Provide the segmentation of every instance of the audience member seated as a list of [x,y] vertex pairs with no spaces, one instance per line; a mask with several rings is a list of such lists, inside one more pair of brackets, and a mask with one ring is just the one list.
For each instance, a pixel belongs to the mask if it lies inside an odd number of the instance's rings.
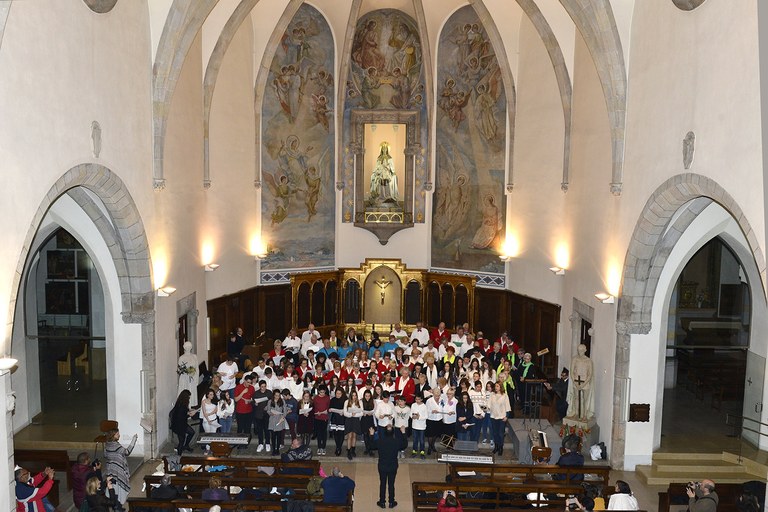
[[55,508],[46,497],[53,487],[55,472],[51,467],[46,467],[44,471],[32,477],[29,471],[23,468],[16,469],[15,474],[16,484],[15,489],[17,504],[17,512],[55,512]]
[[72,475],[72,487],[73,501],[77,510],[79,510],[85,498],[86,486],[88,479],[88,474],[92,471],[90,455],[86,452],[82,452],[78,455],[76,463],[72,467],[71,473]]
[[445,490],[443,496],[439,502],[438,501],[437,512],[463,512],[463,508],[456,497],[454,491]]
[[324,479],[321,485],[323,489],[323,504],[346,504],[348,493],[354,490],[355,486],[355,482],[348,477],[344,476],[338,467],[334,467],[331,476]]
[[[584,458],[582,454],[578,452],[579,438],[575,435],[569,435],[564,439],[563,444],[566,453],[561,456],[556,464],[560,467],[582,467],[584,464]],[[583,473],[573,474],[570,477],[570,481],[579,481],[584,479]],[[560,474],[553,474],[553,480],[565,480],[567,476]]]
[[222,482],[220,478],[216,476],[214,476],[209,479],[209,489],[204,489],[201,496],[203,500],[212,501],[229,501],[229,494],[228,490],[222,487]]
[[302,443],[301,438],[296,437],[291,441],[290,449],[281,455],[281,460],[284,462],[303,461],[312,459],[312,449],[307,445]]
[[180,492],[176,486],[172,485],[172,476],[166,473],[161,480],[160,486],[152,489],[150,494],[152,498],[162,500],[171,500],[184,498],[185,496]]
[[[639,510],[637,499],[633,495],[629,485],[625,481],[617,480],[615,487],[615,493],[611,495],[607,509],[610,510],[623,510],[627,511],[632,510]],[[694,510],[692,506],[690,510]]]

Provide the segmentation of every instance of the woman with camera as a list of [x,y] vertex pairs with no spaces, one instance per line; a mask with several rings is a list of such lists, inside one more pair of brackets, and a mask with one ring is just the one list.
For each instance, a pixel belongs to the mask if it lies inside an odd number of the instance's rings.
[[117,495],[113,487],[114,477],[108,476],[105,481],[106,485],[102,490],[101,482],[98,477],[91,477],[86,484],[86,494],[85,498],[87,502],[89,512],[108,512],[112,509],[118,509],[118,504]]
[[451,490],[445,490],[441,499],[438,503],[437,512],[463,512],[463,508],[456,498],[455,491]]

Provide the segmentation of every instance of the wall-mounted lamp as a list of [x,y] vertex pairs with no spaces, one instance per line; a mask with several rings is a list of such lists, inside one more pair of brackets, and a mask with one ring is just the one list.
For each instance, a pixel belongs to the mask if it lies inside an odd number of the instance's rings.
[[171,295],[176,292],[176,288],[169,286],[164,286],[166,287],[158,288],[157,291],[157,296],[160,297],[167,297]]
[[506,254],[502,254],[498,256],[500,257],[499,258],[502,262],[506,262],[512,259],[513,257],[513,256]]
[[205,265],[204,266],[204,270],[207,272],[212,272],[216,270],[220,267],[220,265],[215,263],[210,263]]
[[565,269],[561,267],[555,266],[551,267],[548,269],[556,275],[561,276],[565,274]]
[[254,255],[255,261],[265,260],[268,255],[269,254],[265,252],[263,253],[256,254]]
[[18,360],[14,358],[7,356],[3,356],[5,357],[0,358],[0,370],[9,370],[16,366],[18,362]]
[[607,293],[602,292],[594,294],[596,295],[594,296],[604,304],[612,304],[616,301],[614,296]]

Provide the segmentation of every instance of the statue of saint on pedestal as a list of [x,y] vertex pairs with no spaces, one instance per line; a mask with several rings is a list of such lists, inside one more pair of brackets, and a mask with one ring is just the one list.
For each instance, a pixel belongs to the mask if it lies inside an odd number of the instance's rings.
[[198,378],[198,359],[196,355],[191,352],[192,347],[192,343],[188,341],[183,344],[184,352],[178,359],[177,373],[178,375],[178,386],[177,395],[184,390],[189,390],[191,394],[190,405],[193,406],[198,404],[197,390]]
[[573,358],[571,365],[570,377],[567,402],[568,402],[568,408],[566,420],[574,420],[587,421],[594,417],[594,405],[593,364],[590,358],[586,355],[586,347],[583,343],[578,346],[578,355]]
[[371,176],[369,199],[371,203],[397,203],[398,199],[398,187],[397,176],[395,172],[393,159],[390,154],[388,141],[380,143],[380,152]]

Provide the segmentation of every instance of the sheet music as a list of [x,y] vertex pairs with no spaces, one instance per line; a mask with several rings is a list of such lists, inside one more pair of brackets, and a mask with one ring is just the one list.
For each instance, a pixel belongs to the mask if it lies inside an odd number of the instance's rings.
[[302,414],[306,414],[313,410],[313,408],[311,407],[305,407],[307,408],[303,408],[298,411]]
[[342,414],[342,416],[344,412],[342,409],[330,408],[327,410],[331,413]]
[[364,410],[363,413],[363,415],[367,415],[370,416],[374,415],[375,411],[373,410]]
[[269,400],[269,398],[265,397],[261,397],[263,398],[259,398],[253,399],[253,403],[254,405],[265,402]]
[[353,414],[358,414],[363,412],[363,409],[358,407],[348,407],[347,410],[348,413]]

